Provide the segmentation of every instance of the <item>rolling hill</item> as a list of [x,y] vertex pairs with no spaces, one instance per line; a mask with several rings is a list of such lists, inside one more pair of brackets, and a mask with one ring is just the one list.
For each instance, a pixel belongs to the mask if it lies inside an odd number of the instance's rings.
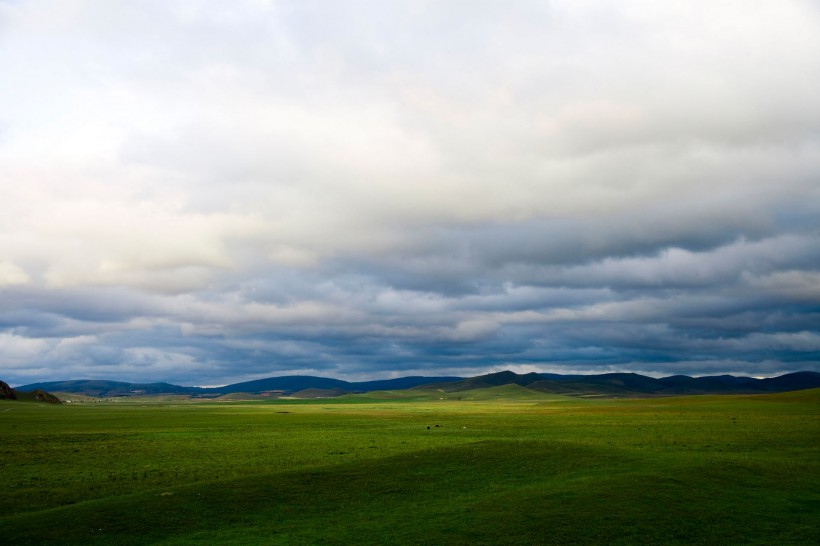
[[196,397],[215,397],[241,393],[252,394],[314,396],[324,397],[376,391],[395,391],[411,389],[430,389],[452,393],[512,385],[543,393],[576,396],[605,396],[612,397],[663,396],[697,394],[755,394],[792,391],[820,387],[820,373],[809,371],[791,373],[777,377],[760,379],[727,375],[698,377],[679,375],[655,378],[633,373],[609,373],[593,375],[569,375],[532,373],[517,374],[508,370],[469,378],[412,376],[385,380],[353,382],[336,379],[302,375],[273,377],[212,388],[188,387],[163,383],[142,384],[99,380],[78,380],[30,384],[18,387],[17,391],[54,391],[104,397],[170,394],[178,394]]
[[719,376],[692,377],[679,375],[662,378],[654,378],[632,373],[611,373],[592,375],[525,374],[521,375],[505,371],[447,383],[439,383],[431,386],[447,392],[456,392],[473,389],[493,387],[505,384],[514,384],[533,390],[553,394],[577,396],[660,396],[702,394],[749,394],[782,392],[820,387],[820,373],[807,371],[788,374],[773,378],[758,379],[749,377]]
[[10,400],[25,401],[42,402],[58,404],[62,402],[59,398],[41,389],[23,390],[11,388],[7,383],[0,381],[0,400]]
[[224,395],[242,393],[252,394],[269,393],[287,395],[310,389],[340,393],[367,392],[379,390],[401,390],[432,383],[457,381],[463,379],[459,377],[433,377],[413,376],[391,379],[360,382],[350,382],[338,379],[299,375],[268,378],[232,384],[220,387],[195,387],[183,386],[166,383],[134,383],[104,380],[73,380],[37,383],[20,386],[16,390],[29,391],[37,389],[86,395],[99,398],[129,396],[169,394],[179,394],[200,397],[216,397]]
[[186,387],[164,383],[152,383],[148,384],[123,382],[104,380],[70,380],[64,381],[37,383],[16,387],[16,390],[30,391],[38,389],[51,391],[81,394],[100,398],[109,397],[161,394],[183,394],[192,395],[201,394],[206,390],[198,387]]

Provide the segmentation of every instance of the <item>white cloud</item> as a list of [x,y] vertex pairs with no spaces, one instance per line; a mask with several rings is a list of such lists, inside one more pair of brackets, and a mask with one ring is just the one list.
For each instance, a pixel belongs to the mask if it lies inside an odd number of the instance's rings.
[[0,369],[9,372],[18,372],[19,369],[24,369],[32,363],[42,351],[46,350],[51,345],[47,340],[29,338],[13,334],[2,332],[0,335],[0,351],[3,355],[2,363],[0,361]]
[[[535,354],[522,330],[544,321],[559,326],[611,323],[642,339],[631,327],[670,322],[676,352],[692,334],[685,320],[783,329],[783,336],[812,329],[811,313],[793,307],[815,299],[820,159],[820,15],[811,0],[766,3],[697,1],[678,5],[641,0],[484,3],[360,2],[355,9],[344,3],[151,1],[139,2],[25,0],[0,4],[0,72],[12,85],[0,86],[0,282],[14,312],[0,330],[66,336],[98,335],[99,343],[77,348],[77,359],[112,346],[114,360],[126,354],[158,362],[156,369],[203,367],[216,375],[229,356],[202,356],[220,335],[238,338],[240,354],[304,358],[284,345],[330,336],[321,358],[350,368],[362,350],[355,336],[368,339],[374,366],[413,367],[403,359],[449,359],[439,344],[485,344],[507,364]],[[550,355],[594,359],[595,343],[588,339],[550,345]],[[78,292],[102,312],[89,321],[74,303],[54,300]],[[115,310],[103,303],[114,291],[122,301],[143,298],[145,303]],[[172,330],[196,347],[182,350],[166,337]],[[635,356],[607,347],[600,354],[619,354],[619,366]],[[763,301],[777,310],[761,319]],[[293,360],[294,369],[309,369],[309,363]],[[671,359],[698,360],[677,352]],[[277,340],[258,340],[265,331]]]
[[0,261],[0,286],[7,285],[26,284],[30,279],[29,275],[21,268],[16,264],[5,261]]

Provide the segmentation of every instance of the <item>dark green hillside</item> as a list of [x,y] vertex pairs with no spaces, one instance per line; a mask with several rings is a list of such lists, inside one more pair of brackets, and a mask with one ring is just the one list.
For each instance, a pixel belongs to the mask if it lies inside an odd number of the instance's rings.
[[805,389],[792,391],[788,391],[774,394],[758,395],[754,397],[758,400],[773,402],[778,402],[782,401],[791,402],[807,402],[816,404],[820,408],[820,388],[813,389]]
[[608,374],[593,375],[586,377],[585,381],[590,384],[619,389],[635,393],[653,393],[663,389],[664,385],[660,380],[634,373],[606,373]]
[[645,396],[647,392],[637,392],[618,386],[602,383],[589,383],[581,381],[574,382],[570,381],[543,380],[532,383],[527,387],[531,389],[546,393],[565,395],[570,396],[591,397],[626,397],[642,395]]
[[447,392],[454,392],[485,388],[513,384],[521,386],[527,386],[542,379],[538,373],[531,373],[520,375],[510,371],[502,371],[456,381],[440,382],[423,386],[423,388],[439,388]]
[[16,389],[12,389],[7,383],[0,381],[0,400],[10,400],[34,402],[42,402],[56,404],[60,404],[61,400],[56,396],[40,389],[36,389],[32,391],[21,391]]
[[352,391],[361,392],[368,392],[376,390],[401,390],[408,389],[423,385],[427,385],[432,383],[456,381],[462,380],[462,377],[437,377],[415,376],[409,376],[391,379],[367,381],[350,383],[348,389]]
[[743,392],[760,392],[761,388],[757,388],[758,380],[747,377],[737,377],[729,375],[700,377],[696,378],[682,375],[678,375],[658,379],[663,385],[663,391],[672,394],[697,394]]
[[310,376],[282,376],[250,381],[209,389],[211,391],[223,393],[235,393],[239,392],[256,393],[267,391],[277,391],[288,393],[310,388],[325,389],[339,388],[343,389],[349,384],[345,381],[336,379]]
[[296,398],[312,399],[321,398],[331,398],[341,396],[346,394],[350,394],[349,391],[337,388],[331,389],[308,388],[293,393],[289,396]]
[[63,402],[58,397],[54,395],[39,389],[30,392],[22,391],[17,391],[17,400],[22,401],[41,402],[55,404],[59,404]]
[[510,371],[504,371],[452,382],[436,383],[422,387],[440,389],[446,392],[457,392],[503,385],[517,385],[541,392],[564,395],[590,397],[614,397],[665,396],[699,394],[746,394],[774,392],[820,387],[820,375],[816,372],[800,372],[767,379],[727,376],[705,377],[672,376],[664,378],[654,378],[632,373],[612,373],[592,375],[526,374],[520,375]]
[[473,401],[483,401],[500,400],[512,402],[527,401],[554,401],[556,396],[535,391],[529,388],[513,383],[496,386],[476,389],[453,391],[446,394],[446,399],[450,400]]
[[576,396],[615,396],[619,397],[642,396],[661,393],[665,386],[659,380],[633,373],[611,373],[598,375],[568,377],[567,379],[544,379],[530,384],[529,388],[544,392]]
[[780,392],[820,387],[820,374],[816,372],[803,371],[772,378],[759,379],[759,383],[764,390],[772,392]]
[[10,387],[6,382],[0,381],[0,400],[15,400],[17,397],[15,390]]

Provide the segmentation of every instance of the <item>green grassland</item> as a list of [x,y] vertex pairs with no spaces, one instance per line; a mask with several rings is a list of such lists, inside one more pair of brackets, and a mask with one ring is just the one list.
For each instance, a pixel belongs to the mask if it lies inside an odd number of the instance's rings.
[[58,406],[20,402],[0,402],[0,540],[7,544],[726,544],[820,544],[820,389],[772,395],[628,399],[583,399],[540,394],[510,385],[445,395],[438,391],[377,392],[325,400],[215,401],[137,398],[106,403],[83,402]]

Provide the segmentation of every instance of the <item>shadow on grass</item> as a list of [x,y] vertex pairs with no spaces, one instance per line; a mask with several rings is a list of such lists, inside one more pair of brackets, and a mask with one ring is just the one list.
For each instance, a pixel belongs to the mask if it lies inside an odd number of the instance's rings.
[[695,460],[656,464],[627,452],[549,441],[483,442],[357,463],[346,463],[307,472],[276,473],[248,479],[217,481],[91,501],[64,507],[0,519],[4,541],[9,544],[408,544],[601,544],[818,543],[818,497],[810,483],[802,490],[791,484],[781,490],[775,470],[769,475],[735,464],[718,465]]

